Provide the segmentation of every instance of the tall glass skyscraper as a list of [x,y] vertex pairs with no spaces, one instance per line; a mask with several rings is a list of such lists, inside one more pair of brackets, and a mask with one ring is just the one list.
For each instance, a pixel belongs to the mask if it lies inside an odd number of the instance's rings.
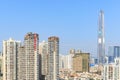
[[105,60],[105,45],[104,34],[105,36],[104,31],[104,12],[101,10],[99,14],[99,21],[98,26],[99,24],[98,29],[98,63],[100,64],[104,64]]

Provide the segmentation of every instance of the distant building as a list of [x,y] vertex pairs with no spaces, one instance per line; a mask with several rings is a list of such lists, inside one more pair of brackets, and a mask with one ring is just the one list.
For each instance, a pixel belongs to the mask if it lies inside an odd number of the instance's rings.
[[99,59],[95,58],[95,64],[98,64],[98,60]]
[[54,36],[53,37],[49,37],[48,40],[48,80],[59,80],[59,38]]
[[69,53],[66,55],[60,55],[60,59],[58,60],[60,60],[59,65],[60,67],[58,68],[62,69],[66,69],[72,71],[73,69],[73,57],[75,54],[76,53],[80,53],[82,51],[78,50],[77,51],[74,49],[70,49]]
[[[61,69],[65,69],[64,68],[65,64],[64,66],[65,61],[64,63],[65,56],[60,54],[59,57],[59,70]],[[67,65],[67,64],[66,63],[66,65]]]
[[75,55],[73,57],[73,71],[80,73],[81,72],[89,72],[89,64],[90,60],[89,62],[90,58],[90,54],[88,53],[84,53],[80,52],[82,53],[75,53]]
[[94,66],[95,64],[95,58],[91,57],[90,60],[90,66]]
[[107,56],[105,56],[105,64],[109,63],[109,57]]
[[75,49],[70,49],[70,53],[69,51],[70,54],[75,54]]
[[44,42],[39,43],[39,52],[41,57],[40,62],[41,60],[41,73],[42,77],[41,75],[42,78],[45,77],[45,79],[48,73],[47,69],[48,67],[48,63],[47,65],[48,61],[48,42],[42,41]]
[[[73,66],[73,58],[72,58],[75,54],[76,53],[75,49],[70,49],[69,53],[66,55],[60,55],[60,65],[59,63],[60,67],[61,70],[61,68],[64,69],[68,69],[72,71],[72,66],[73,68],[72,64]],[[80,50],[77,50],[77,52],[80,52]]]
[[112,62],[114,62],[114,59],[120,57],[120,46],[110,46],[108,49],[108,51],[109,63]]
[[18,72],[17,68],[18,66],[17,65],[17,61],[18,47],[20,47],[21,43],[20,41],[16,41],[11,38],[8,40],[4,40],[3,43],[3,80],[17,80],[17,70]]
[[66,55],[60,55],[59,58],[59,69],[72,69],[72,62],[70,62],[72,57],[71,58],[70,54]]
[[65,56],[64,61],[64,69],[68,69],[72,70],[72,66],[73,60],[72,58],[74,54],[69,54]]

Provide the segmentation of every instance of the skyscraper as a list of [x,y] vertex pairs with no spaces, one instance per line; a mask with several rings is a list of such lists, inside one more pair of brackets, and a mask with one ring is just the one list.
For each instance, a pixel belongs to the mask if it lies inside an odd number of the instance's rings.
[[104,64],[105,60],[105,46],[104,33],[104,12],[101,10],[99,14],[99,20],[98,33],[98,63],[100,64]]
[[20,47],[21,43],[20,41],[16,41],[11,38],[8,40],[4,40],[3,43],[3,80],[17,80],[17,61],[18,47]]
[[49,37],[48,40],[48,79],[46,80],[59,80],[59,38],[54,36],[53,37]]
[[114,59],[120,57],[120,46],[109,46],[108,51],[109,64],[110,62],[114,62]]
[[25,62],[24,60],[25,64],[25,71],[26,71],[24,75],[25,75],[26,79],[24,80],[39,80],[39,75],[40,77],[39,70],[39,35],[35,33],[34,34],[31,32],[29,33],[27,33],[24,39],[25,54]]

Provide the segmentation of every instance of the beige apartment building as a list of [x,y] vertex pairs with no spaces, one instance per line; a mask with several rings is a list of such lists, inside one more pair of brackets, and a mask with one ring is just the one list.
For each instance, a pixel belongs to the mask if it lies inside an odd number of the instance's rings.
[[75,53],[75,55],[73,57],[73,71],[80,73],[81,72],[89,72],[89,66],[90,54],[89,53],[85,53],[79,52],[80,53]]

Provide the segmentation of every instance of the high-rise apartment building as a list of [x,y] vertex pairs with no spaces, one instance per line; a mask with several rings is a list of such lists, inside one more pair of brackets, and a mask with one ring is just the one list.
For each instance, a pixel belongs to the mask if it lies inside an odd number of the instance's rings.
[[89,68],[90,60],[90,54],[89,53],[85,53],[79,52],[81,53],[75,53],[75,55],[73,57],[73,71],[80,73],[81,72],[89,72]]
[[18,64],[17,62],[18,69],[17,74],[18,72],[17,77],[17,79],[20,80],[26,80],[26,74],[25,76],[26,72],[26,69],[25,71],[26,65],[26,57],[25,50],[24,46],[22,46],[18,48],[18,58],[17,56]]
[[24,80],[39,80],[39,75],[40,77],[39,70],[39,35],[35,33],[33,34],[31,31],[29,34],[28,32],[25,36],[24,40],[25,54],[25,62],[24,60],[25,64],[25,68],[24,71],[25,69],[25,74],[24,74],[26,79]]
[[17,61],[18,47],[20,47],[21,43],[20,41],[16,41],[10,38],[9,40],[4,40],[3,43],[3,80],[17,80]]
[[99,20],[98,33],[98,61],[99,59],[98,63],[100,64],[104,64],[105,62],[105,38],[104,34],[105,36],[104,31],[104,12],[101,10],[99,14]]
[[53,37],[49,37],[48,40],[48,80],[59,80],[59,38],[54,36]]
[[40,62],[41,60],[41,74],[42,76],[41,77],[46,79],[46,77],[48,73],[47,71],[48,65],[47,66],[48,60],[48,42],[43,41],[43,43],[42,41],[39,45],[39,52],[41,57]]
[[40,78],[39,79],[40,73],[39,75],[40,70],[39,65],[40,60],[39,59],[39,38],[38,34],[34,33],[34,34],[30,32],[25,35],[24,42],[24,46],[21,46],[21,42],[20,41],[16,41],[10,38],[9,40],[5,41],[3,41],[3,80],[39,80]]

